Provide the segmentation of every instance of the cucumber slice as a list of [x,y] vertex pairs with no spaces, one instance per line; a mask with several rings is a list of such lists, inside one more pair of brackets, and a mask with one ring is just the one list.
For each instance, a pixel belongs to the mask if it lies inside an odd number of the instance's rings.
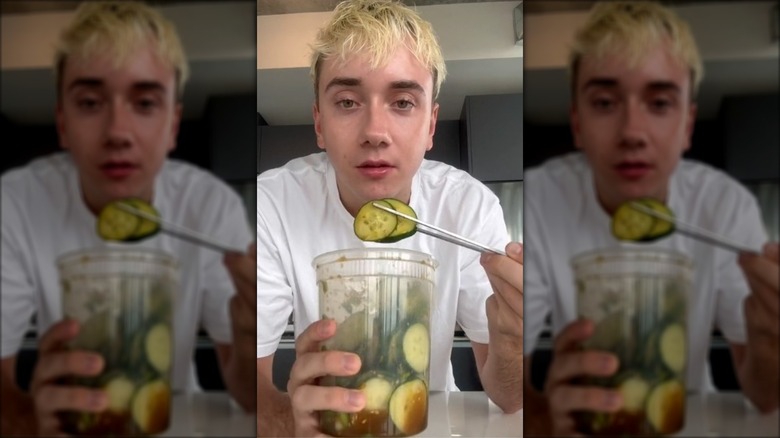
[[392,209],[392,205],[385,201],[377,200],[375,201],[370,201],[363,205],[358,212],[355,218],[354,225],[354,231],[357,237],[364,241],[379,241],[389,236],[396,228],[398,221],[396,216],[373,206],[373,203],[381,204]]
[[167,384],[161,380],[155,380],[141,387],[136,394],[132,402],[132,415],[135,422],[142,432],[149,434],[155,433],[159,433],[167,429],[169,423],[170,409],[171,393]]
[[151,236],[155,234],[159,231],[159,226],[156,222],[143,218],[139,217],[120,208],[118,204],[125,204],[152,215],[159,217],[158,211],[151,205],[140,199],[132,198],[114,201],[106,205],[100,213],[98,217],[97,226],[97,230],[100,237],[106,240],[131,242],[140,240]]
[[677,431],[682,428],[684,419],[684,413],[685,391],[681,383],[676,380],[669,380],[660,384],[653,388],[648,399],[646,411],[650,423],[656,431],[662,434],[669,434]]
[[97,222],[97,231],[99,236],[105,240],[114,241],[126,241],[132,237],[140,222],[140,218],[119,208],[116,204],[123,201],[115,201],[105,206],[99,214]]
[[669,369],[675,373],[682,373],[686,360],[686,333],[682,326],[678,323],[673,323],[666,327],[661,334],[659,342],[659,347],[662,359],[664,363]]
[[391,419],[394,424],[400,431],[406,435],[410,435],[415,434],[423,430],[427,424],[427,388],[424,382],[419,379],[414,379],[399,386],[391,395],[389,405],[389,411]]
[[[623,204],[614,212],[612,219],[612,233],[618,240],[648,242],[653,241],[670,234],[674,231],[674,227],[672,223],[661,219],[656,218],[636,209],[632,206],[631,201]],[[672,216],[674,215],[669,208],[659,201],[651,198],[643,198],[635,200],[656,211]]]
[[645,400],[649,392],[650,386],[644,379],[636,376],[633,376],[626,379],[619,385],[618,390],[621,393],[624,403],[623,409],[630,412],[638,412],[642,411],[645,404]]
[[[160,229],[159,225],[157,222],[144,218],[139,218],[139,223],[129,241],[138,241],[154,235],[158,233]],[[140,199],[132,198],[125,201],[136,208],[136,209],[158,218],[160,215],[158,211],[150,204]]]
[[171,332],[167,325],[159,322],[150,329],[145,338],[145,350],[146,356],[150,364],[158,371],[162,373],[167,372],[170,367],[171,359]]
[[417,323],[410,326],[403,335],[402,347],[405,360],[414,371],[421,373],[425,372],[429,368],[430,350],[430,342],[428,329],[422,323]]
[[[397,217],[397,226],[389,236],[381,240],[380,243],[393,243],[414,235],[417,231],[416,224],[408,219]],[[387,198],[382,200],[391,205],[395,210],[412,217],[416,219],[417,217],[416,212],[408,205],[394,198]]]
[[[674,223],[658,218],[654,218],[654,225],[647,236],[642,240],[646,242],[656,240],[671,234],[674,230]],[[642,204],[654,210],[672,217],[674,217],[673,212],[664,204],[654,199],[649,198],[645,198],[640,200]]]
[[388,407],[388,403],[394,388],[393,384],[383,377],[378,376],[376,377],[371,377],[358,388],[364,393],[366,400],[365,410],[386,410]]
[[124,412],[129,410],[130,402],[136,387],[131,380],[125,376],[121,375],[111,379],[103,388],[107,393],[109,401],[109,405],[108,409],[115,412]]

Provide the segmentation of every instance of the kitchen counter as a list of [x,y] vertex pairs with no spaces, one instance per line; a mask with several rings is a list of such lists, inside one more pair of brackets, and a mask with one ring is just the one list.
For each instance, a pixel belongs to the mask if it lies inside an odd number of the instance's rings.
[[740,392],[722,392],[721,393],[689,395],[687,402],[685,428],[674,436],[707,437],[748,437],[755,436],[759,437],[780,436],[780,415],[777,410],[770,414],[762,414],[749,405]]
[[[431,394],[429,404],[429,420],[427,430],[415,436],[426,437],[460,436],[465,437],[503,437],[522,436],[523,420],[521,411],[512,415],[503,414],[500,409],[489,400],[483,392],[455,392],[449,393],[437,392]],[[173,399],[172,425],[162,436],[173,437],[189,436],[200,437],[254,436],[256,424],[255,417],[244,413],[224,392],[206,392],[186,395],[175,395]]]

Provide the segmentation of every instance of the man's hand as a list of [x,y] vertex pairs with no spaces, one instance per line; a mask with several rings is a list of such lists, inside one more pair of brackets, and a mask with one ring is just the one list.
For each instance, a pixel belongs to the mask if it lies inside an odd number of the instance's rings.
[[747,329],[747,347],[738,355],[734,350],[737,371],[743,391],[761,411],[768,412],[777,409],[779,403],[777,391],[768,391],[768,388],[776,388],[780,379],[778,351],[780,351],[780,267],[778,242],[765,244],[761,255],[741,253],[739,257],[739,263],[752,291],[744,301],[744,312]]
[[[230,314],[234,332],[235,338],[240,339],[246,337],[256,340],[257,291],[256,293],[257,280],[256,243],[252,243],[249,247],[246,254],[234,253],[226,253],[224,257],[224,263],[230,275],[236,290],[230,301]],[[249,342],[253,352],[256,342]]]
[[599,387],[576,385],[572,384],[572,379],[587,376],[610,376],[617,371],[619,364],[616,356],[610,353],[591,350],[582,350],[579,345],[593,334],[594,324],[587,320],[578,320],[568,325],[555,339],[553,359],[549,369],[544,391],[549,404],[553,436],[567,436],[576,435],[575,425],[572,416],[573,411],[615,412],[622,407],[623,402],[619,392]]
[[486,311],[491,333],[497,333],[509,339],[512,344],[519,346],[518,352],[522,352],[523,330],[523,251],[521,244],[512,242],[506,246],[507,257],[488,253],[483,253],[480,261],[487,274],[494,292],[486,301]]
[[80,324],[72,320],[63,320],[54,325],[42,335],[39,343],[37,363],[32,376],[30,391],[35,407],[39,436],[65,436],[60,427],[57,412],[65,410],[93,412],[100,412],[108,407],[108,398],[104,391],[84,387],[59,385],[55,383],[60,378],[71,376],[94,376],[100,373],[105,365],[103,359],[99,354],[83,351],[70,351],[65,349],[65,343],[77,336]]
[[357,354],[334,351],[320,352],[320,343],[334,335],[336,330],[336,323],[331,320],[320,320],[310,325],[296,340],[296,360],[292,367],[287,387],[292,403],[296,436],[324,436],[318,431],[318,410],[331,410],[339,412],[358,412],[364,408],[365,398],[361,391],[334,387],[316,387],[317,378],[325,375],[342,376],[354,375],[361,369],[361,359]]

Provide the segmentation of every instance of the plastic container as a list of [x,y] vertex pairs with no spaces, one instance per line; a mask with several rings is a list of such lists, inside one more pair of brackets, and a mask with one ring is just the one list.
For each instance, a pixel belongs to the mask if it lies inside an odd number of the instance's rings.
[[688,256],[668,250],[648,248],[634,249],[619,248],[593,251],[576,256],[572,259],[576,285],[578,315],[595,322],[595,332],[584,344],[584,348],[611,352],[618,356],[620,367],[611,377],[583,379],[581,383],[618,389],[623,396],[624,407],[616,413],[583,412],[576,416],[577,429],[589,435],[633,435],[654,436],[670,434],[682,430],[685,415],[687,350],[687,300],[691,286],[692,264]]
[[173,333],[172,314],[174,295],[178,285],[178,265],[173,257],[161,252],[145,249],[100,248],[77,251],[61,256],[57,261],[62,288],[63,316],[80,321],[81,329],[77,337],[69,343],[69,348],[76,350],[88,350],[101,354],[106,362],[103,372],[95,377],[73,377],[66,379],[65,383],[105,389],[109,397],[109,408],[101,413],[65,412],[59,415],[63,431],[75,435],[122,436],[152,435],[165,431],[169,425],[171,397],[170,372],[173,360]]
[[320,412],[320,425],[323,432],[333,436],[410,436],[421,432],[427,427],[430,354],[430,314],[437,262],[430,255],[410,250],[365,248],[331,252],[316,257],[313,262],[317,274],[320,302],[320,313],[323,318],[333,319],[339,324],[335,336],[324,343],[323,350],[349,351],[358,354],[363,362],[358,375],[346,377],[327,376],[320,379],[319,385],[359,389],[366,394],[366,407],[359,413]]

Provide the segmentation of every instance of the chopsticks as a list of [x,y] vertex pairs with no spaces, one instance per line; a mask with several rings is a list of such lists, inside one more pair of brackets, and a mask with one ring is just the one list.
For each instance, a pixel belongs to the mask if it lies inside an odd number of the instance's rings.
[[116,203],[117,207],[129,213],[154,222],[160,225],[160,230],[180,239],[196,244],[207,247],[213,250],[225,253],[244,253],[245,251],[227,246],[195,231],[166,221],[157,216],[148,213],[137,209],[125,203]]
[[[504,251],[494,249],[456,234],[424,222],[405,214],[377,203],[371,203],[374,207],[403,218],[412,222],[418,225],[417,230],[422,233],[481,253],[485,252],[489,252],[501,255],[506,255]],[[426,228],[419,228],[421,226]]]
[[760,251],[742,246],[741,244],[735,243],[720,235],[694,225],[686,223],[678,219],[648,207],[638,202],[631,202],[630,206],[636,210],[658,219],[664,220],[673,224],[676,231],[689,237],[706,242],[719,247],[732,251],[759,254]]

